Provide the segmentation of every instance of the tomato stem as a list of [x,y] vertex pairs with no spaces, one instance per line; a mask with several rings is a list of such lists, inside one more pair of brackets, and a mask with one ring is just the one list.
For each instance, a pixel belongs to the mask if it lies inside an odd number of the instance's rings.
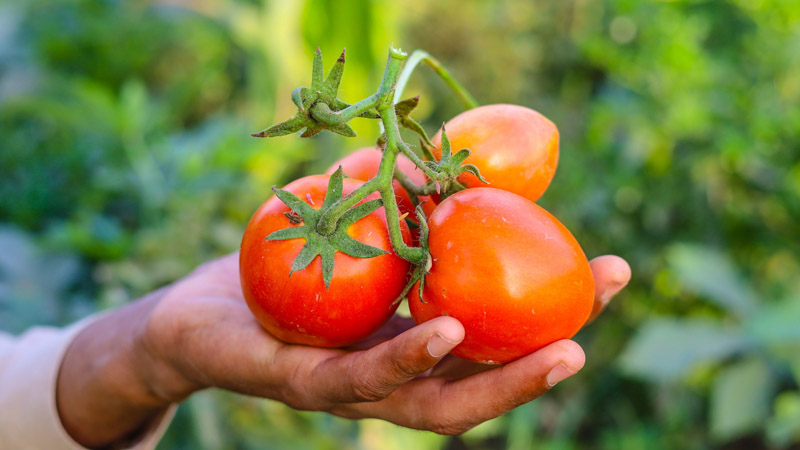
[[416,185],[406,174],[399,170],[396,170],[394,176],[395,178],[406,191],[411,195],[417,196],[424,195],[430,195],[436,192],[435,183],[431,182],[427,183],[424,185]]
[[[398,179],[400,183],[419,204],[417,195],[430,195],[439,191],[440,185],[449,185],[455,182],[456,169],[435,160],[431,151],[433,145],[422,127],[408,115],[419,103],[418,97],[398,102],[410,75],[420,62],[425,62],[447,83],[467,109],[477,107],[477,102],[434,57],[421,50],[414,51],[410,59],[405,52],[391,47],[380,85],[375,93],[357,103],[350,105],[338,99],[337,94],[344,67],[344,51],[327,77],[323,79],[322,55],[318,50],[315,54],[311,88],[297,88],[292,94],[292,100],[298,107],[298,113],[292,118],[253,135],[257,137],[280,136],[303,130],[301,137],[309,137],[325,130],[353,137],[355,133],[346,123],[357,117],[380,119],[385,135],[384,151],[377,174],[347,196],[336,195],[327,200],[319,211],[306,211],[303,218],[309,227],[302,230],[309,244],[304,255],[297,264],[297,271],[303,268],[317,254],[330,257],[330,248],[346,247],[354,255],[370,255],[375,252],[365,250],[346,240],[346,218],[351,217],[357,205],[376,191],[382,198],[391,245],[397,255],[415,264],[425,271],[430,258],[426,243],[421,240],[421,247],[410,247],[403,240],[400,215],[393,187],[393,179]],[[397,159],[401,153],[410,159],[430,180],[426,185],[415,185],[404,173],[395,170]],[[402,139],[399,126],[407,128],[420,135],[424,153],[429,161],[422,160]],[[291,238],[302,231],[296,228],[278,234],[271,239]],[[295,204],[291,196],[282,193],[282,200]],[[418,206],[418,218],[424,222],[424,214]],[[426,230],[425,224],[421,223],[419,228]],[[424,280],[424,272],[419,276]]]
[[395,102],[399,101],[403,91],[412,73],[421,62],[425,63],[435,71],[440,77],[451,89],[459,99],[465,109],[470,109],[475,108],[480,105],[469,92],[466,88],[464,88],[438,60],[425,51],[417,49],[409,56],[408,61],[398,79],[395,94]]
[[376,106],[380,98],[377,93],[362,100],[339,111],[332,111],[326,103],[320,102],[313,105],[310,110],[312,117],[319,122],[325,123],[330,126],[334,126],[343,124],[368,111]]

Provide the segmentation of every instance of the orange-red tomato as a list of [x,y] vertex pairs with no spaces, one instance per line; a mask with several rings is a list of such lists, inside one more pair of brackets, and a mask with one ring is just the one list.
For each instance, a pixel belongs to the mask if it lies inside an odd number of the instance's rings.
[[454,317],[465,326],[466,338],[452,353],[463,358],[486,363],[506,363],[533,352],[554,341],[572,337],[588,319],[593,305],[594,281],[584,252],[565,226],[545,210],[534,203],[513,193],[493,188],[473,188],[456,193],[442,202],[429,218],[430,233],[429,238],[432,266],[426,278],[423,294],[426,304],[420,301],[417,288],[412,289],[409,299],[410,310],[416,322],[420,323],[442,315]]
[[[370,147],[357,150],[347,155],[334,163],[327,169],[326,174],[332,174],[341,166],[345,176],[366,181],[377,175],[383,153],[379,148]],[[420,169],[407,157],[400,155],[397,160],[396,169],[405,173],[412,182],[418,185],[423,185],[428,181]],[[397,180],[393,180],[393,186],[400,213],[409,213],[409,218],[418,223],[414,207],[408,193]],[[429,196],[422,196],[418,199],[423,202],[423,209],[427,215],[431,214],[436,204]]]
[[[250,220],[243,237],[240,256],[240,275],[243,292],[249,308],[268,332],[285,342],[326,347],[338,347],[350,345],[368,337],[390,318],[397,306],[392,304],[401,293],[407,280],[409,265],[407,261],[395,255],[390,244],[384,210],[380,208],[352,225],[348,231],[353,239],[390,252],[374,258],[360,259],[338,252],[334,256],[335,265],[329,289],[324,286],[320,257],[315,258],[308,267],[289,276],[292,263],[305,243],[305,238],[273,241],[264,239],[272,232],[294,226],[284,214],[291,210],[274,195],[258,209]],[[315,175],[296,180],[283,188],[318,209],[323,203],[329,179],[327,175]],[[345,179],[343,189],[345,196],[363,184],[361,180]],[[410,244],[410,234],[405,224],[401,224],[404,241]],[[378,198],[375,194],[367,199]]]
[[[509,191],[533,201],[538,200],[548,187],[556,171],[559,151],[559,133],[555,125],[547,118],[534,110],[521,106],[505,104],[496,104],[475,108],[460,114],[445,124],[453,154],[464,147],[473,151],[464,163],[478,166],[482,176],[491,184],[485,184],[472,174],[466,172],[459,177],[459,181],[467,187],[492,187]],[[433,152],[437,158],[441,158],[441,130],[431,139],[436,147]]]

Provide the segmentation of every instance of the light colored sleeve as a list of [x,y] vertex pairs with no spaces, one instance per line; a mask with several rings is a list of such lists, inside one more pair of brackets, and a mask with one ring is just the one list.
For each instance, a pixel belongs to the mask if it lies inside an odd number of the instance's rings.
[[[16,338],[0,332],[0,449],[50,449],[54,450],[67,449],[85,450],[68,435],[61,422],[56,405],[56,383],[62,359],[75,336],[87,325],[98,317],[92,317],[64,329],[44,327],[35,327]],[[135,442],[131,442],[121,448],[141,450],[153,449],[165,432],[176,410],[175,404],[162,415],[153,419]]]

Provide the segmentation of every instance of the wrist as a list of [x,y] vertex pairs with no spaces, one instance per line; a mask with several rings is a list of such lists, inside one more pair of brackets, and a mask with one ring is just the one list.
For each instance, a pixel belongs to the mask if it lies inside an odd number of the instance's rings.
[[150,302],[140,325],[136,329],[132,340],[134,348],[132,353],[135,357],[135,370],[144,396],[155,404],[167,405],[181,402],[194,392],[210,386],[202,381],[203,377],[193,371],[191,362],[187,361],[181,349],[180,335],[174,332],[181,327],[165,322],[164,317],[173,317],[168,314],[162,314],[159,307],[163,299],[171,293],[172,285],[157,291],[144,301]]
[[59,416],[66,431],[80,444],[91,447],[108,445],[131,436],[152,418],[165,410],[169,402],[153,394],[149,376],[150,367],[139,346],[138,332],[152,303],[152,298],[145,298],[105,315],[88,325],[76,336],[62,359],[56,387],[56,400]]

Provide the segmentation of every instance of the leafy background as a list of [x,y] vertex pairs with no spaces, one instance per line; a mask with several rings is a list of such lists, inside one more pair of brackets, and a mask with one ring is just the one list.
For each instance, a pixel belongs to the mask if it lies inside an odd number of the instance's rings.
[[[311,0],[294,2],[246,0],[0,0],[0,328],[16,333],[35,323],[64,324],[93,311],[117,306],[182,276],[204,260],[236,249],[247,218],[269,194],[269,187],[321,169],[348,151],[373,144],[378,132],[374,121],[356,120],[357,139],[323,135],[303,141],[293,136],[263,141],[248,135],[291,114],[290,90],[308,81],[312,51],[318,44],[329,62],[346,46],[348,61],[342,92],[344,100],[362,99],[377,86],[390,42],[405,49],[424,48],[441,59],[482,103],[509,102],[533,107],[553,119],[562,132],[560,168],[542,203],[571,229],[590,256],[614,252],[628,259],[635,273],[630,286],[602,318],[578,335],[588,354],[587,368],[540,399],[456,438],[408,430],[375,420],[352,422],[317,413],[296,412],[278,403],[208,390],[184,404],[160,447],[166,449],[330,448],[357,449],[785,448],[800,446],[800,56],[800,7],[794,0],[662,1],[602,0],[389,2],[385,0]],[[414,76],[407,92],[423,94],[417,116],[430,131],[460,111],[457,101],[424,67]]]

